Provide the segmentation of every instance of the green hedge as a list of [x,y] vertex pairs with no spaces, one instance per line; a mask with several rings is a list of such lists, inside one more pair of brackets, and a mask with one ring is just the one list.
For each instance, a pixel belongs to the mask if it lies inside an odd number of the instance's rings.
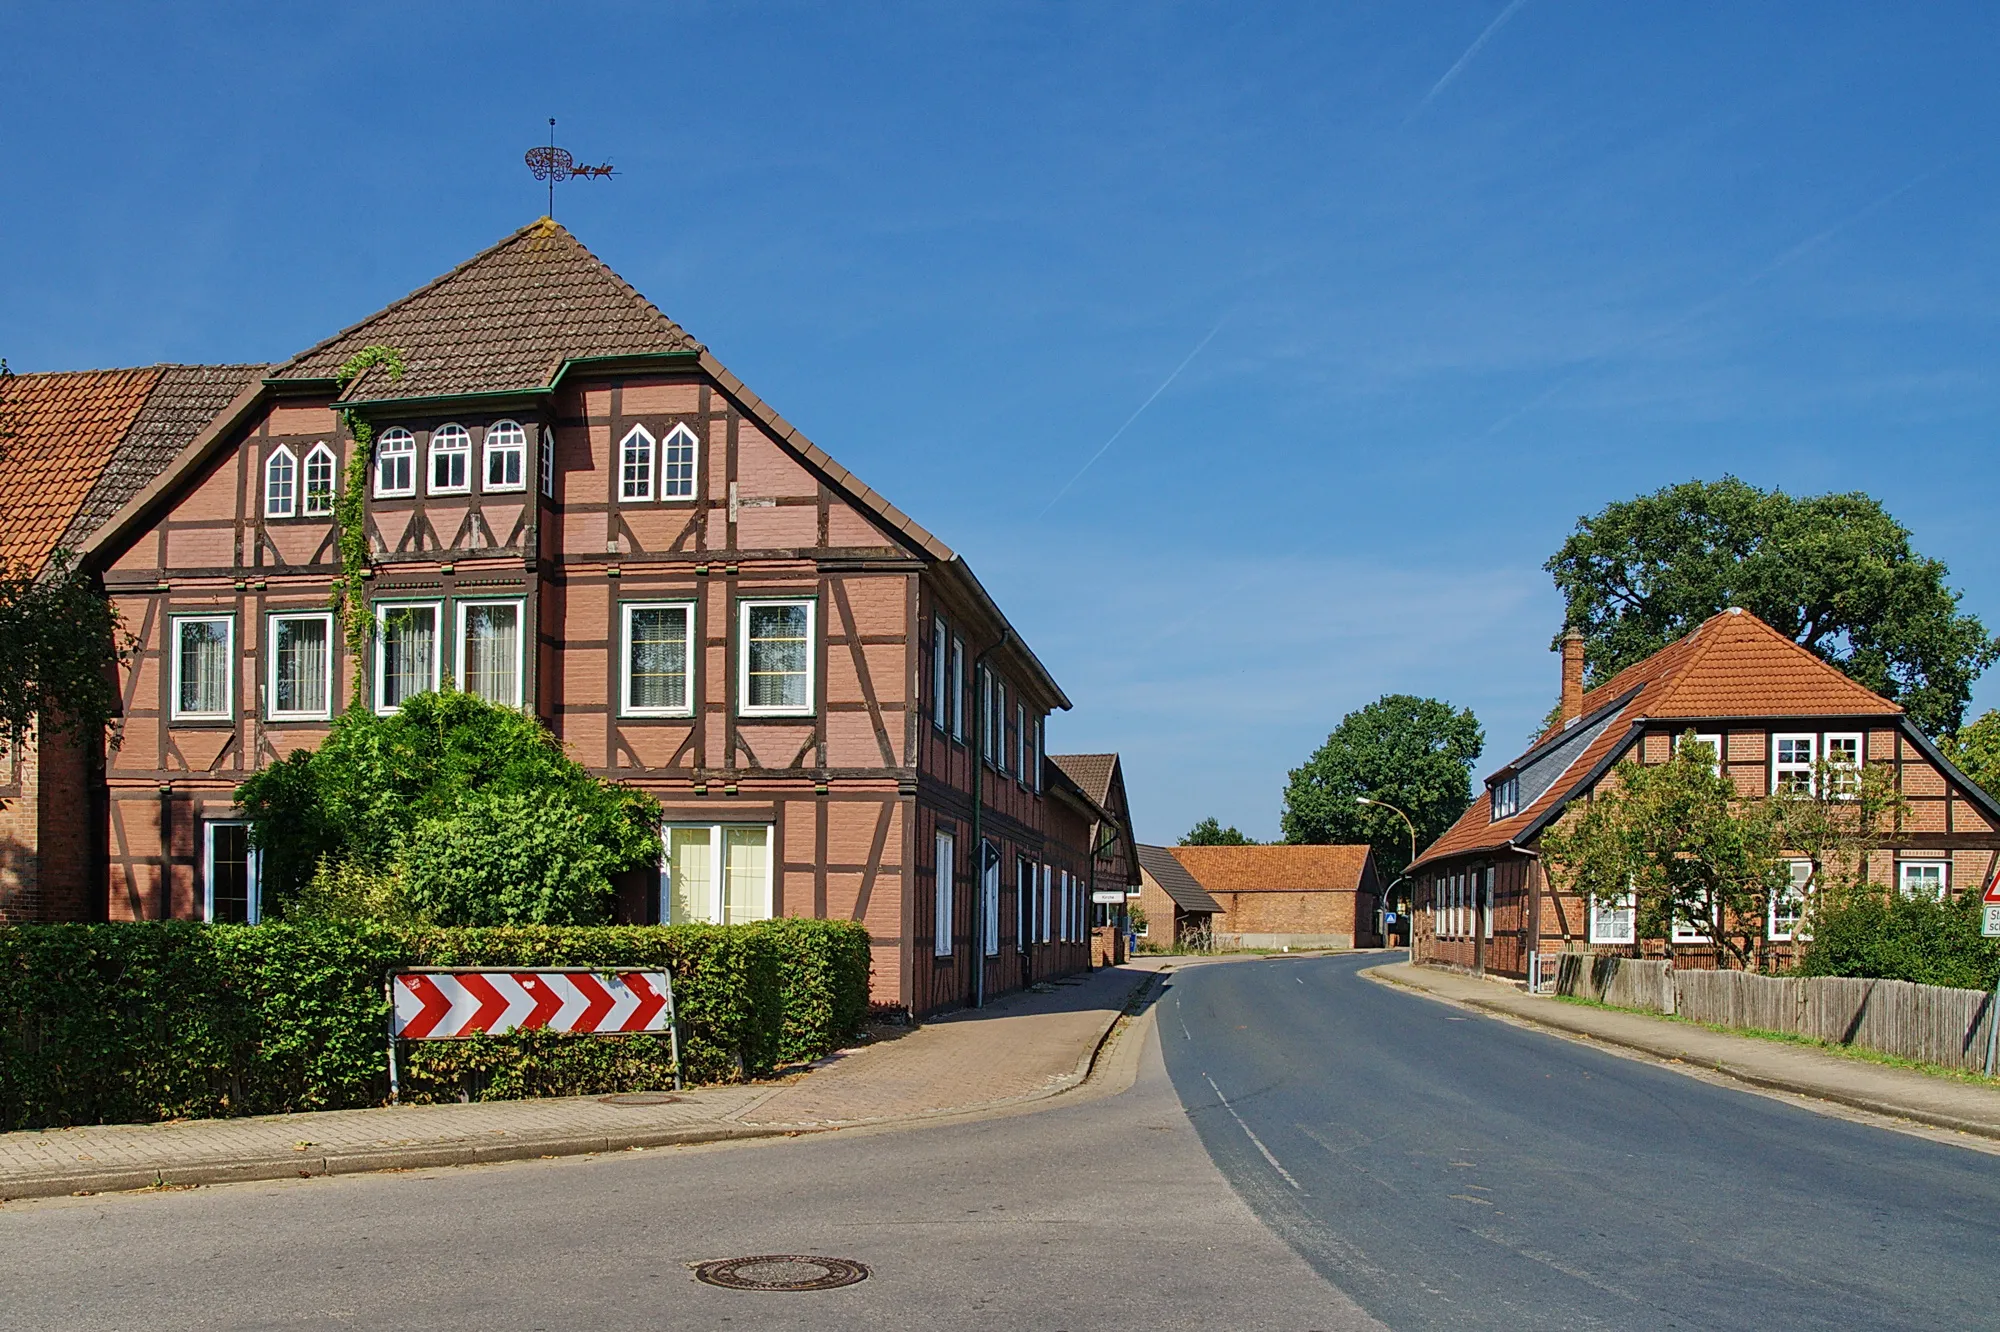
[[1953,988],[1991,990],[2000,978],[2000,942],[1981,937],[1982,905],[1978,891],[1970,891],[1942,901],[1871,893],[1829,905],[1813,914],[1812,935],[1798,966],[1799,974],[1894,979]]
[[[380,1104],[387,1092],[385,975],[396,966],[660,966],[673,974],[685,1075],[693,1083],[763,1075],[782,1062],[814,1058],[837,1047],[858,1028],[868,1002],[869,952],[865,928],[849,922],[782,920],[747,926],[412,928],[343,923],[212,926],[184,923],[19,926],[0,928],[0,1129],[353,1107]],[[671,1076],[666,1037],[578,1037],[524,1031],[503,1037],[404,1045],[403,1098],[422,1101],[586,1094],[658,1088]]]

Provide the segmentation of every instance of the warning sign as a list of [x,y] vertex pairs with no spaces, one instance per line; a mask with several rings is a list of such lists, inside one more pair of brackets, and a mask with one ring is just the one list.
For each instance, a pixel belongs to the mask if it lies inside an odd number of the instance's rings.
[[1989,907],[2000,906],[2000,870],[1996,870],[1995,874],[1986,887],[1982,898],[1983,904]]

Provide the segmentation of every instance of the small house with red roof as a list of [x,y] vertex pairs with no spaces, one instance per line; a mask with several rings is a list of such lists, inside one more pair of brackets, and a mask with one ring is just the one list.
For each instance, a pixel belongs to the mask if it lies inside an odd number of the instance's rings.
[[1381,940],[1376,921],[1382,889],[1371,846],[1364,844],[1323,845],[1245,845],[1177,846],[1168,850],[1221,909],[1212,926],[1220,946],[1243,948],[1343,948],[1380,946]]
[[[1582,639],[1574,629],[1563,638],[1560,718],[1532,747],[1488,776],[1466,812],[1414,862],[1414,960],[1483,968],[1508,977],[1540,977],[1542,961],[1570,951],[1642,955],[1631,905],[1592,902],[1550,885],[1538,856],[1539,838],[1576,800],[1588,797],[1623,759],[1648,764],[1667,762],[1677,738],[1691,732],[1715,750],[1721,770],[1744,796],[1766,795],[1790,782],[1811,781],[1819,763],[1890,765],[1909,810],[1892,849],[1878,853],[1870,876],[1910,894],[1952,894],[1984,887],[2000,859],[2000,807],[1949,763],[1897,704],[1867,689],[1744,610],[1731,608],[1710,618],[1688,635],[1586,691]],[[1691,931],[1675,937],[1671,953],[1678,966],[1715,966],[1715,948]],[[1763,924],[1774,956],[1790,956],[1797,921],[1775,915]]]

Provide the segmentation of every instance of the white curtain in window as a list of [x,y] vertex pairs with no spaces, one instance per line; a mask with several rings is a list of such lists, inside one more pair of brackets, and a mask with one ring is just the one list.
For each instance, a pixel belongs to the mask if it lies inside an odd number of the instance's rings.
[[984,951],[986,956],[996,956],[999,951],[1000,921],[1000,865],[997,856],[991,862],[983,867],[982,885],[984,937]]
[[275,668],[273,711],[282,714],[315,714],[328,711],[329,645],[328,621],[318,616],[276,619],[273,625]]
[[724,829],[724,878],[723,923],[734,925],[769,918],[769,828],[730,827]]
[[431,606],[384,608],[380,625],[381,683],[382,706],[396,708],[410,696],[432,688],[437,665],[437,609]]
[[222,715],[228,711],[228,685],[230,622],[220,618],[183,620],[179,622],[179,684],[177,711],[183,715]]
[[516,603],[470,604],[464,607],[464,634],[461,684],[465,691],[492,702],[513,706],[519,703],[519,674],[518,665],[520,605]]
[[935,836],[935,869],[934,956],[951,956],[954,950],[955,845],[952,834],[940,831]]
[[668,830],[668,898],[667,923],[677,924],[714,921],[714,887],[711,875],[712,829],[705,827],[675,827]]

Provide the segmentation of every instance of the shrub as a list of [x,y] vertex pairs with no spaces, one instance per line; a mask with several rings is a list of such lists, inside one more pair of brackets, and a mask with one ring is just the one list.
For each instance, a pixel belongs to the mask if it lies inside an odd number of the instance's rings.
[[1967,893],[1947,901],[1885,896],[1873,891],[1826,904],[1812,914],[1813,939],[1806,948],[1798,969],[1802,974],[1893,979],[1957,988],[1992,989],[2000,975],[2000,941],[1980,937],[1981,907],[1978,893]]

